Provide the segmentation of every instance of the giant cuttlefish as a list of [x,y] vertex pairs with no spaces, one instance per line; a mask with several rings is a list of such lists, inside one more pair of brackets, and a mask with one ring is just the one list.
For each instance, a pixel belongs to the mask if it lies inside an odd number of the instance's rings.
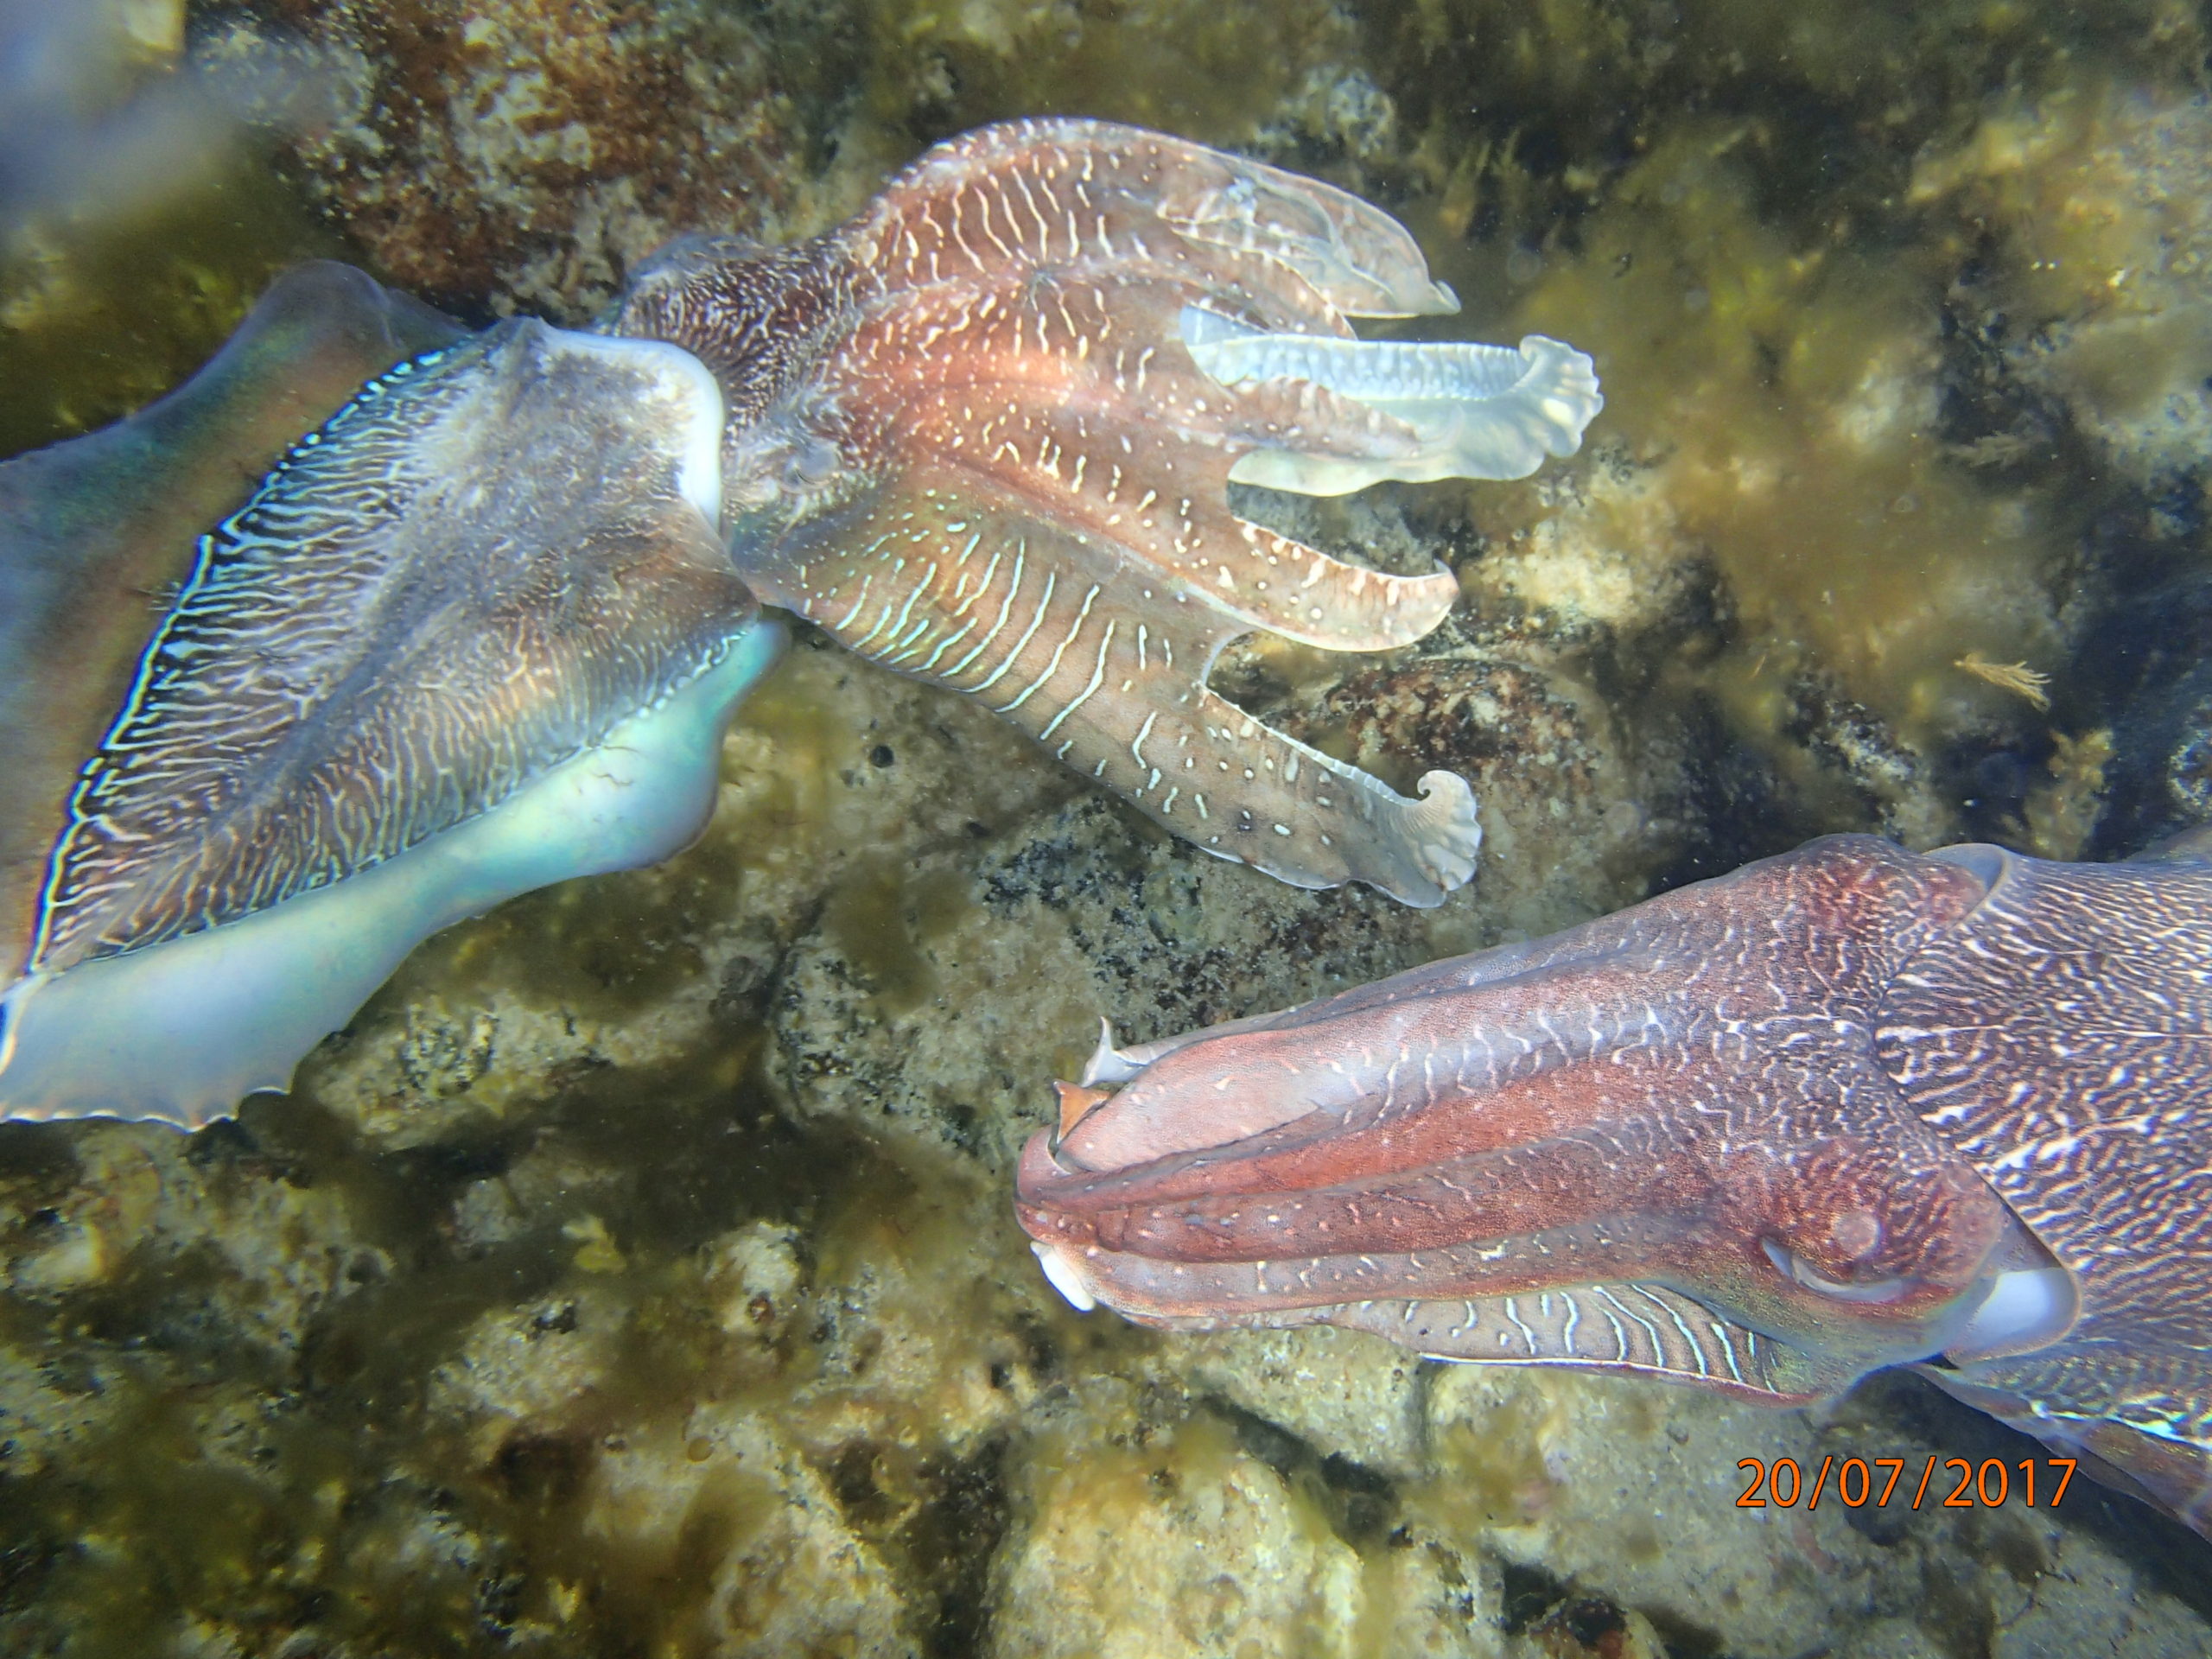
[[198,378],[118,427],[0,465],[0,932],[16,967],[0,997],[0,1117],[107,1113],[198,1123],[290,1073],[427,933],[537,885],[662,858],[696,833],[711,806],[721,730],[780,640],[754,594],[799,611],[869,658],[973,695],[1196,845],[1307,887],[1358,880],[1423,905],[1469,879],[1480,833],[1465,782],[1432,772],[1414,801],[1260,724],[1205,688],[1221,645],[1256,628],[1343,651],[1407,644],[1440,621],[1457,593],[1448,573],[1402,579],[1344,563],[1235,517],[1224,494],[1231,479],[1322,493],[1387,478],[1517,477],[1573,448],[1600,404],[1588,358],[1537,336],[1515,348],[1359,341],[1345,319],[1451,310],[1402,226],[1330,187],[1147,132],[1077,121],[986,129],[929,151],[844,227],[783,250],[694,240],[650,261],[602,330],[574,333],[519,319],[475,335],[340,266],[312,266],[283,279]]
[[1061,1084],[1061,1127],[1029,1142],[1019,1170],[1019,1213],[1052,1280],[1073,1301],[1172,1327],[1334,1323],[1450,1359],[1642,1373],[1779,1405],[1834,1395],[1872,1369],[1901,1363],[2212,1533],[2212,862],[2198,857],[2091,866],[2043,862],[1977,844],[1916,856],[1869,836],[1837,836],[1543,940],[1440,962],[1298,1008],[1122,1052],[1103,1042],[1081,1085]]
[[1261,629],[1332,651],[1377,650],[1412,643],[1440,622],[1458,594],[1447,571],[1405,579],[1351,565],[1235,516],[1226,497],[1231,480],[1313,493],[1341,493],[1383,479],[1518,478],[1574,449],[1601,403],[1589,358],[1538,335],[1513,348],[1358,341],[1346,320],[1456,310],[1403,226],[1351,195],[1306,179],[1151,133],[1080,121],[1033,121],[984,129],[930,151],[855,220],[817,241],[767,254],[722,241],[677,245],[636,277],[615,327],[688,346],[715,371],[732,409],[723,458],[726,529],[738,568],[762,598],[801,613],[867,658],[972,695],[1189,842],[1306,887],[1366,881],[1412,905],[1433,905],[1471,876],[1480,832],[1465,781],[1431,772],[1418,801],[1267,728],[1205,687],[1208,668],[1230,639]]

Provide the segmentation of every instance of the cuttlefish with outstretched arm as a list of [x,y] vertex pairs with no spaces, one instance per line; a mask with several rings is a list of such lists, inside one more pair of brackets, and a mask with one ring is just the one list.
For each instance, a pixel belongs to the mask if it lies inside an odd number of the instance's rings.
[[1515,348],[1359,340],[1347,319],[1452,310],[1403,226],[1341,190],[1161,135],[1088,121],[1038,121],[981,130],[928,151],[847,225],[788,248],[690,240],[647,262],[603,329],[576,333],[515,319],[477,335],[339,265],[293,272],[192,383],[114,429],[0,464],[0,1117],[112,1114],[196,1124],[272,1088],[431,931],[544,882],[663,858],[697,833],[715,800],[721,731],[781,639],[754,596],[804,614],[864,657],[971,696],[1196,846],[1307,887],[1358,880],[1427,906],[1470,879],[1480,834],[1468,785],[1440,771],[1411,799],[1247,716],[1205,685],[1220,648],[1258,628],[1338,651],[1406,645],[1437,626],[1458,595],[1448,571],[1403,578],[1347,564],[1236,516],[1231,480],[1329,494],[1382,479],[1516,478],[1574,448],[1601,403],[1588,358],[1536,335]]
[[2063,1449],[2205,1532],[2212,1519],[2212,861],[2184,858],[2101,865],[2046,863],[1978,844],[1917,856],[1869,836],[1837,836],[1548,938],[1439,963],[1290,1011],[1095,1057],[1082,1085],[1063,1084],[1060,1127],[1031,1140],[1020,1166],[1018,1211],[1052,1281],[1073,1301],[1175,1328],[1327,1323],[1374,1332],[1440,1358],[1642,1373],[1783,1406],[1833,1396],[1875,1368],[1915,1363],[1948,1391]]

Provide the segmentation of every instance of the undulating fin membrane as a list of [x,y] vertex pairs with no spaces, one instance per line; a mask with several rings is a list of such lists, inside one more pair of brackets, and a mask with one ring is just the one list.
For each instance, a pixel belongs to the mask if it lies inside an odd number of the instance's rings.
[[563,333],[525,319],[392,367],[286,454],[245,506],[207,536],[173,607],[160,619],[120,714],[83,772],[56,849],[29,969],[39,974],[235,920],[390,858],[489,808],[707,666],[752,613],[751,597],[721,556],[711,519],[715,456],[694,453],[686,429],[714,386],[677,352]]
[[1428,1357],[1452,1361],[1554,1367],[1643,1376],[1698,1384],[1756,1403],[1776,1406],[1805,1405],[1847,1388],[1857,1375],[1849,1366],[1825,1368],[1789,1344],[1769,1339],[1659,1284],[1631,1282],[1448,1300],[1377,1300],[1315,1307],[1306,1319],[1376,1334]]
[[[1363,880],[1414,905],[1433,905],[1472,874],[1480,830],[1465,781],[1433,772],[1412,800],[1259,724],[1205,689],[1219,648],[1255,628],[1336,651],[1408,645],[1437,626],[1458,596],[1447,571],[1408,579],[1358,568],[1238,518],[1226,488],[1268,455],[1287,458],[1291,487],[1355,488],[1360,483],[1502,464],[1460,407],[1480,375],[1464,348],[1362,345],[1346,318],[1452,310],[1408,233],[1386,214],[1329,186],[1146,131],[1077,121],[1036,121],[988,129],[938,147],[895,180],[864,215],[797,257],[724,253],[731,270],[694,262],[626,327],[664,333],[712,362],[729,354],[726,328],[685,324],[712,308],[683,296],[741,292],[747,316],[791,314],[778,282],[838,296],[811,352],[752,423],[734,424],[725,454],[730,542],[747,579],[870,658],[974,695],[1192,843],[1308,887]],[[1296,340],[1322,378],[1296,378],[1268,358],[1202,365],[1185,337],[1192,310],[1229,336]]]
[[2116,1344],[2108,1335],[2078,1336],[2050,1349],[1999,1361],[1916,1368],[1948,1393],[2044,1442],[2056,1453],[2085,1460],[2084,1472],[2164,1510],[2202,1535],[2212,1535],[2212,1404],[2203,1396],[2201,1354],[2158,1344]]
[[[193,1120],[229,1107],[238,1088],[281,1086],[303,1048],[340,1022],[422,934],[528,887],[663,855],[696,832],[712,798],[720,729],[736,696],[773,653],[759,641],[753,599],[730,568],[718,534],[721,404],[711,375],[673,346],[569,334],[521,320],[391,364],[283,453],[244,505],[202,538],[170,604],[146,616],[136,671],[69,789],[26,953],[24,973],[0,1004],[0,1110],[41,1116],[91,1109]],[[130,1054],[91,1058],[99,1046],[128,1042],[131,998],[144,1027],[188,1029],[197,1076],[161,1079]],[[213,982],[226,976],[265,991],[258,1012]]]
[[315,262],[287,273],[274,284],[213,359],[183,386],[114,427],[0,462],[0,980],[13,976],[27,957],[50,849],[61,831],[79,769],[97,747],[128,693],[148,638],[194,563],[200,533],[238,507],[286,448],[391,365],[456,340],[460,325],[344,265]]

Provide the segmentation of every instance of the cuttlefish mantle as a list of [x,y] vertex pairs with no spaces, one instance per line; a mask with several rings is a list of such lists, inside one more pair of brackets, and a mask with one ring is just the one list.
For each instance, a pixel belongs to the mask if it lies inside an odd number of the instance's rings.
[[1208,671],[1225,644],[1255,629],[1336,652],[1405,646],[1440,624],[1459,592],[1448,571],[1402,578],[1348,563],[1236,516],[1226,496],[1231,480],[1332,495],[1385,480],[1521,477],[1574,449],[1602,402],[1588,357],[1537,335],[1516,348],[1360,341],[1347,320],[1455,311],[1402,225],[1332,187],[1148,131],[1077,120],[993,126],[939,145],[893,180],[860,217],[817,241],[772,251],[715,239],[678,245],[637,276],[614,327],[684,345],[715,371],[731,414],[724,447],[726,522],[737,568],[764,598],[799,612],[865,658],[973,696],[1191,844],[1307,888],[1365,881],[1410,904],[1433,906],[1472,875],[1480,829],[1465,781],[1435,770],[1414,800],[1261,722],[1208,689]]
[[119,427],[0,466],[0,583],[16,606],[0,632],[0,725],[17,768],[0,833],[0,911],[20,969],[0,999],[0,1116],[37,1118],[103,1113],[199,1124],[254,1090],[283,1088],[304,1051],[342,1022],[422,937],[518,893],[569,876],[652,861],[694,836],[712,807],[721,735],[736,699],[772,659],[779,640],[729,566],[720,539],[721,397],[706,370],[677,348],[509,321],[474,337],[342,267],[313,266],[283,280],[214,362],[183,390]]

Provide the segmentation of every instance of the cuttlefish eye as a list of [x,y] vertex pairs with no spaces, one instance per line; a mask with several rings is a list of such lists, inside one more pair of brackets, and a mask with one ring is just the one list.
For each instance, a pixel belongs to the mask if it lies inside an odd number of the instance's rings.
[[1828,1236],[1840,1254],[1853,1261],[1866,1260],[1880,1249],[1885,1236],[1879,1217],[1867,1209],[1853,1209],[1839,1212],[1831,1221]]
[[1830,1278],[1811,1266],[1802,1256],[1775,1239],[1764,1238],[1759,1242],[1767,1257],[1783,1275],[1800,1287],[1842,1301],[1867,1304],[1885,1304],[1899,1300],[1910,1287],[1911,1281],[1899,1275],[1861,1282],[1849,1282]]

